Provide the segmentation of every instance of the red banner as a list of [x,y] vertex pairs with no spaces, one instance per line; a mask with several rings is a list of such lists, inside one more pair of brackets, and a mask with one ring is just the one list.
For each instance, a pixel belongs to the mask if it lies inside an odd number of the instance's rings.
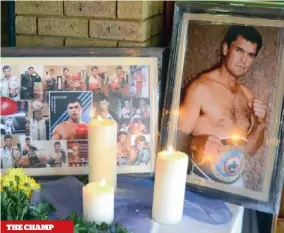
[[74,233],[74,225],[73,221],[59,220],[54,221],[50,220],[30,220],[16,221],[12,220],[14,221],[1,221],[1,233],[21,233],[26,232],[31,233],[38,232],[42,233],[46,232],[53,233]]

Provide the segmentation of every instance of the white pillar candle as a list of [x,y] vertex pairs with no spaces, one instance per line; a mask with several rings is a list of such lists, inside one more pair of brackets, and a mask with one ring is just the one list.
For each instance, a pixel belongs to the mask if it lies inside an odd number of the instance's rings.
[[96,182],[92,182],[83,187],[83,219],[88,222],[97,222],[95,223],[100,224],[105,221],[107,224],[111,224],[114,219],[114,189],[112,185],[105,184],[105,179],[100,183]]
[[154,191],[152,211],[152,216],[154,220],[160,223],[165,224],[174,224],[178,223],[181,219],[183,215],[184,200],[186,185],[186,180],[188,164],[188,156],[184,153],[176,151],[172,151],[172,148],[167,151],[163,151],[158,153],[157,157],[155,175]]
[[100,182],[104,178],[107,184],[111,184],[116,190],[116,178],[117,174],[116,170],[117,164],[116,160],[117,146],[117,124],[114,120],[108,119],[104,119],[100,118],[98,119],[93,119],[89,122],[88,127],[88,164],[89,182]]

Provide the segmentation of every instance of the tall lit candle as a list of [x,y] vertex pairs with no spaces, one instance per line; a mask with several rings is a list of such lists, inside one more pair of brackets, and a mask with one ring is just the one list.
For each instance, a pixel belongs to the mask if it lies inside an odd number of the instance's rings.
[[154,220],[160,223],[165,224],[174,224],[178,223],[181,219],[183,214],[184,200],[186,184],[186,180],[188,164],[188,156],[184,153],[172,150],[170,147],[169,150],[158,153],[157,157],[155,174],[154,193],[152,211],[152,216]]
[[114,219],[114,189],[112,185],[105,184],[104,178],[100,183],[96,182],[92,182],[83,187],[83,217],[85,221],[90,222],[95,222],[100,225],[102,222],[106,222],[108,224],[112,223]]
[[116,174],[117,176],[116,168],[117,138],[117,124],[114,120],[98,118],[99,119],[93,119],[89,122],[88,127],[88,164],[89,182],[100,182],[104,178],[106,179],[106,183],[112,185],[116,190]]

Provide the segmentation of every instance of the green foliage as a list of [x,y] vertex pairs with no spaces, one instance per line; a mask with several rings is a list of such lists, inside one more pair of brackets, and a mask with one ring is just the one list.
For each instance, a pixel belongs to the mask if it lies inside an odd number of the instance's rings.
[[[49,214],[56,211],[54,207],[48,202],[42,201],[32,204],[26,193],[22,190],[16,190],[10,187],[2,187],[1,194],[1,220],[33,220],[31,219],[45,220],[49,219]],[[73,213],[68,216],[66,220],[72,220],[74,223],[74,233],[131,233],[125,228],[116,222],[110,225],[104,223],[100,224],[85,222],[82,217],[79,216],[75,213]]]
[[51,213],[56,212],[55,208],[49,203],[44,201],[40,201],[42,202],[38,202],[29,206],[30,214],[34,219],[44,220],[48,220],[49,218],[48,214],[49,215]]
[[97,224],[94,222],[92,223],[86,222],[79,216],[75,213],[71,213],[67,218],[67,220],[72,220],[74,223],[74,233],[130,233],[128,230],[121,225],[117,223],[116,223],[109,225],[106,223]]
[[16,192],[9,187],[4,187],[1,193],[1,220],[23,220],[29,217],[29,213],[28,210],[29,202],[27,199],[25,192],[22,190]]

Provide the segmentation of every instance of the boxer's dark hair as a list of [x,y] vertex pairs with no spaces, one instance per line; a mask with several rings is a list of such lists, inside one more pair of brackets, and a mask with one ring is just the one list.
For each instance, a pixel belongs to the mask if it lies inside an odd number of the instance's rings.
[[127,136],[128,134],[128,133],[124,131],[120,131],[118,134],[118,137],[122,135],[123,135]]
[[13,139],[11,135],[5,135],[4,137],[4,141],[8,140],[6,139],[11,139],[12,140]]
[[25,141],[29,141],[28,140],[30,141],[30,138],[28,136],[27,138],[26,136]]
[[81,102],[78,98],[73,98],[75,99],[69,99],[67,106],[72,103],[74,103],[78,102],[81,107],[82,107],[82,103]]
[[34,71],[34,67],[29,67],[28,70],[33,69]]
[[70,70],[66,67],[64,69],[63,67],[63,72],[68,71]]
[[54,146],[56,145],[60,145],[62,144],[58,141],[57,140],[54,144]]
[[54,72],[54,69],[51,69],[49,70]]
[[109,101],[108,97],[103,95],[103,96],[100,97],[100,102],[104,101],[104,100],[108,102],[109,102]]
[[3,72],[8,69],[11,70],[11,67],[9,65],[5,65],[4,67],[3,65],[3,69],[2,67]]
[[120,65],[116,67],[116,70],[122,70],[123,69],[121,65]]
[[98,70],[98,67],[96,66],[92,66],[91,71],[96,70]]
[[125,103],[125,101],[129,101],[130,103],[130,98],[127,98],[127,97],[123,99],[123,103]]
[[230,48],[231,43],[236,40],[238,36],[241,36],[252,43],[257,43],[257,50],[256,55],[257,55],[262,46],[262,37],[260,34],[254,27],[250,26],[236,25],[232,25],[234,26],[229,27],[225,36],[224,41]]

